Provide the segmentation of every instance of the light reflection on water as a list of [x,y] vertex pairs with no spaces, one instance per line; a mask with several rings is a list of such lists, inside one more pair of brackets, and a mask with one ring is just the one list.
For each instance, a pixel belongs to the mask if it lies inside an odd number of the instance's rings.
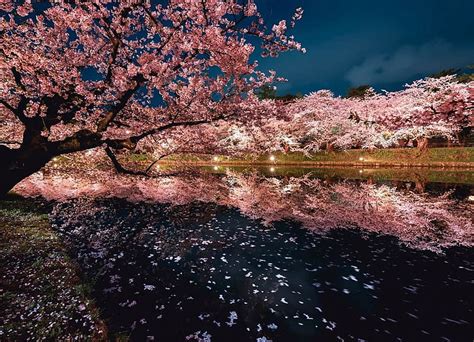
[[[70,189],[65,182],[63,190],[73,195],[55,207],[50,218],[89,279],[94,280],[95,295],[113,333],[126,332],[134,340],[143,340],[150,336],[166,341],[207,340],[255,341],[259,338],[276,341],[343,340],[435,340],[470,341],[474,336],[472,295],[474,274],[472,214],[472,186],[424,183],[422,188],[412,181],[383,181],[297,178],[282,175],[268,178],[258,174],[229,172],[224,175],[211,174],[156,180],[152,189],[148,180],[121,179],[105,190],[78,178]],[[49,193],[47,176],[28,189],[30,194]],[[98,189],[89,199],[74,199],[92,191],[86,187]]]

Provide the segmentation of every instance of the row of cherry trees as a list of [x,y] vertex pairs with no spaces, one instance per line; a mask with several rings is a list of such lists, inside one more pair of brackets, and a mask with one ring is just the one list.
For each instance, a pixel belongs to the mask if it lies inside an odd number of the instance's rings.
[[276,106],[279,115],[253,126],[241,126],[231,125],[225,128],[227,132],[221,132],[220,147],[234,152],[245,151],[271,151],[275,150],[313,152],[324,149],[379,148],[415,146],[423,147],[427,138],[440,137],[456,143],[463,132],[468,132],[474,125],[474,82],[467,83],[457,83],[452,75],[440,78],[429,78],[416,81],[400,91],[376,93],[373,89],[369,90],[363,98],[341,98],[326,90],[319,91],[285,105]]
[[369,149],[412,146],[425,147],[429,138],[438,137],[454,143],[460,142],[462,135],[470,132],[474,124],[474,82],[466,83],[458,83],[453,75],[440,78],[427,78],[416,81],[399,91],[377,93],[370,88],[363,98],[345,98],[335,95],[327,90],[318,91],[288,103],[271,100],[264,100],[253,106],[253,110],[260,108],[260,115],[256,115],[252,121],[239,120],[223,122],[216,126],[204,126],[191,129],[177,129],[162,136],[155,136],[143,141],[139,147],[146,151],[153,151],[158,158],[175,153],[214,153],[227,155],[256,154],[277,151],[299,151],[307,154],[321,150],[342,150],[356,148],[365,148]]

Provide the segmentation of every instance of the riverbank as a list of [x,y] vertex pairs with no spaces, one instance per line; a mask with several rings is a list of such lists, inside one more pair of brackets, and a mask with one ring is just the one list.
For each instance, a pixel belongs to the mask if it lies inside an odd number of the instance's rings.
[[0,340],[92,340],[99,341],[106,340],[107,329],[99,317],[99,311],[90,297],[91,287],[81,280],[78,266],[68,255],[65,248],[51,227],[48,218],[48,210],[46,204],[30,199],[23,199],[14,195],[0,201],[0,309],[2,313],[0,321]]
[[[286,154],[281,152],[261,155],[256,157],[249,155],[237,158],[215,155],[176,155],[165,158],[159,163],[163,165],[181,163],[201,166],[208,165],[259,165],[310,166],[337,166],[373,168],[382,167],[405,167],[428,168],[451,168],[474,169],[474,147],[454,147],[452,148],[430,148],[423,151],[414,148],[367,150],[352,150],[332,152],[323,151],[307,155],[300,152],[291,152]],[[146,155],[135,155],[134,158],[138,161],[143,161],[149,159]]]

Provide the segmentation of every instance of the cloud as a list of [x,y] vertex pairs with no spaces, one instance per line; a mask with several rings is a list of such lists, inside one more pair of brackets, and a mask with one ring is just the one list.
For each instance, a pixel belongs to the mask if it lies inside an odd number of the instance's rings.
[[[262,59],[259,64],[262,70],[272,69],[277,71],[278,75],[287,78],[290,82],[278,84],[279,94],[300,92],[306,93],[323,88],[329,88],[337,93],[345,93],[347,86],[347,82],[344,78],[347,71],[375,48],[380,52],[394,44],[388,40],[380,41],[374,44],[377,36],[370,31],[355,32],[351,31],[328,37],[316,36],[307,32],[302,42],[309,52],[304,54],[294,52],[283,54],[278,59]],[[348,55],[346,51],[352,52]]]
[[452,44],[444,40],[435,40],[419,46],[406,45],[399,48],[392,55],[384,54],[375,55],[365,59],[362,63],[351,68],[344,77],[354,85],[368,84],[373,85],[378,83],[385,84],[399,82],[403,82],[411,78],[421,75],[425,75],[452,67],[461,67],[474,62],[474,47],[456,47]]

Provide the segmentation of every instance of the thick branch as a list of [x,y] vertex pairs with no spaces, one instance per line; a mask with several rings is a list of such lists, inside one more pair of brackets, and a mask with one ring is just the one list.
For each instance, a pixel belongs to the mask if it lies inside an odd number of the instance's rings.
[[162,126],[151,129],[142,133],[141,134],[124,139],[108,139],[104,141],[107,145],[113,148],[118,149],[133,149],[139,141],[147,137],[164,131],[172,128],[181,127],[190,127],[199,125],[212,123],[230,117],[231,115],[221,115],[211,119],[207,119],[192,121],[188,121],[172,122]]
[[166,125],[149,130],[137,136],[131,137],[130,140],[135,143],[148,136],[164,131],[168,129],[179,127],[189,127],[198,125],[211,123],[211,122],[219,120],[220,118],[219,119],[209,120],[188,121],[180,122],[173,122]]
[[81,130],[72,135],[72,136],[60,141],[50,142],[49,147],[51,151],[54,155],[58,155],[82,151],[100,146],[104,143],[101,139],[103,135],[87,130]]
[[21,142],[19,141],[4,141],[0,140],[0,144],[7,145],[21,145]]
[[136,84],[134,87],[128,90],[124,93],[122,95],[118,102],[112,108],[107,114],[99,123],[97,128],[97,132],[102,132],[106,131],[111,122],[115,119],[118,114],[124,109],[130,99],[140,87],[145,80],[142,75],[137,75],[135,78]]
[[4,100],[0,99],[0,104],[2,104],[9,110],[14,113],[15,113],[15,108],[8,103]]
[[15,67],[12,67],[11,70],[14,76],[15,81],[18,87],[24,91],[27,90],[22,82],[22,77],[20,73],[19,73]]
[[26,125],[28,122],[28,118],[25,116],[24,111],[25,111],[29,101],[26,97],[22,96],[19,102],[17,107],[14,112],[17,117],[22,123]]

